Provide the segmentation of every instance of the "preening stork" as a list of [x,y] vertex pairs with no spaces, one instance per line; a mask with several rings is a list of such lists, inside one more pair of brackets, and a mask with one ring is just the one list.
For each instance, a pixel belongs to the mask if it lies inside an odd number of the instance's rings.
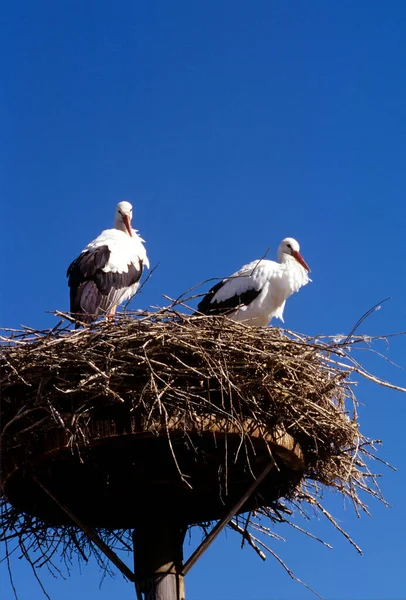
[[132,212],[132,205],[124,200],[117,205],[114,224],[114,228],[105,230],[93,241],[88,244],[77,258],[72,262],[67,271],[68,283],[70,290],[70,312],[82,322],[89,323],[94,320],[101,314],[105,314],[107,318],[111,318],[115,313],[116,307],[129,299],[135,294],[144,268],[150,266],[144,245],[144,241],[131,226]]
[[278,247],[278,257],[279,263],[269,260],[261,259],[251,262],[229,277],[214,285],[198,305],[198,312],[206,314],[225,314],[234,321],[240,321],[255,326],[266,326],[274,316],[283,321],[283,313],[286,301],[289,296],[311,281],[308,276],[309,267],[299,252],[300,248],[298,242],[292,238],[285,238]]

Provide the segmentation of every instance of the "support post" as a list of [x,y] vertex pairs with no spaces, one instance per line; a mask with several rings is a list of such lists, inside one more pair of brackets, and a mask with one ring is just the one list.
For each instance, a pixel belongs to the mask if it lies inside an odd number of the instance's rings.
[[262,482],[274,466],[274,463],[269,463],[264,470],[259,476],[251,485],[246,492],[230,510],[223,519],[219,520],[217,524],[213,528],[197,549],[193,553],[189,558],[183,567],[183,575],[185,576],[195,563],[219,534],[228,524],[241,508],[247,500]]
[[133,572],[128,567],[94,531],[83,522],[63,503],[57,498],[49,488],[34,475],[31,477],[51,499],[56,503],[89,538],[113,563],[130,581],[134,582],[135,578]]
[[133,535],[134,551],[134,566],[136,581],[136,586],[144,595],[145,600],[184,600],[184,580],[182,571],[183,561],[183,543],[186,529],[175,520],[158,518],[154,515],[142,522],[138,523]]

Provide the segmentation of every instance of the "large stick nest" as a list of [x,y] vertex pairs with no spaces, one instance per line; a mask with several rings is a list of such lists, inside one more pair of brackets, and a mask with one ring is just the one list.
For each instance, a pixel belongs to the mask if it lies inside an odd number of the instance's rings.
[[[102,562],[101,554],[73,524],[38,512],[9,496],[7,485],[9,475],[22,466],[19,484],[31,473],[43,476],[51,463],[34,462],[33,457],[46,452],[49,441],[55,451],[57,438],[75,465],[85,465],[92,460],[92,444],[95,438],[95,423],[110,423],[114,434],[143,433],[150,441],[164,438],[177,477],[184,489],[194,487],[184,464],[202,465],[202,474],[208,462],[208,448],[199,442],[208,431],[218,447],[217,482],[211,480],[211,493],[227,506],[227,493],[232,488],[233,464],[253,478],[264,463],[274,460],[277,471],[283,471],[284,463],[273,451],[272,436],[286,435],[294,440],[298,465],[292,467],[290,484],[283,487],[283,498],[275,498],[263,507],[258,499],[253,507],[258,509],[235,518],[231,525],[261,555],[254,530],[273,535],[264,516],[274,522],[290,522],[293,507],[304,513],[307,504],[317,508],[340,529],[320,501],[323,485],[335,489],[350,498],[356,510],[367,510],[360,491],[383,499],[367,463],[374,454],[373,442],[359,433],[353,375],[359,373],[371,378],[351,357],[347,350],[350,345],[363,342],[362,337],[340,340],[314,339],[275,328],[252,328],[218,317],[190,317],[167,308],[154,313],[120,316],[114,324],[100,323],[75,331],[61,324],[49,331],[22,330],[4,332],[1,362],[1,450],[3,459],[2,510],[3,540],[17,540],[26,555],[29,548],[41,551],[41,562],[48,561],[57,548],[66,559],[76,553],[83,558],[93,551]],[[130,527],[112,524],[95,523],[101,536],[109,543],[127,548]],[[66,456],[53,453],[58,466],[67,464]],[[224,443],[233,433],[239,443]],[[117,465],[120,461],[119,446],[114,448]],[[96,426],[99,446],[104,434]],[[263,441],[262,447],[251,441],[255,438]],[[190,462],[182,463],[182,456],[192,457]],[[199,522],[203,520],[190,517],[188,523]],[[151,445],[142,450],[150,452]]]

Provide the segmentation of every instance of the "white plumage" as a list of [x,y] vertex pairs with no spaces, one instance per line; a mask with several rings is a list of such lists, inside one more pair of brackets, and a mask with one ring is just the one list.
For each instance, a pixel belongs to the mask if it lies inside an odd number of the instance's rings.
[[309,268],[299,252],[300,248],[298,242],[292,238],[285,238],[281,243],[278,249],[278,257],[279,263],[264,259],[260,259],[243,266],[239,271],[215,285],[211,289],[198,305],[198,311],[205,314],[225,314],[234,321],[241,321],[254,326],[266,326],[274,316],[283,321],[283,313],[286,301],[289,296],[311,281],[308,276]]
[[137,290],[144,266],[149,267],[149,261],[143,244],[144,240],[139,236],[136,230],[131,227],[132,207],[129,202],[121,202],[117,205],[114,228],[103,231],[97,238],[88,244],[77,258],[69,266],[67,273],[70,290],[70,310],[81,322],[90,322],[103,313],[110,317],[114,315],[117,306],[132,297]]

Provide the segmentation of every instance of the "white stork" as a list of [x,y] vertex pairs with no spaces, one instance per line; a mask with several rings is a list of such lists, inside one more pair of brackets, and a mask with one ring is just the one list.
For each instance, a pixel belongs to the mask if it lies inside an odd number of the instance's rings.
[[70,290],[70,312],[82,322],[89,323],[94,320],[101,314],[106,314],[106,318],[112,318],[118,305],[124,302],[133,296],[137,290],[144,266],[149,267],[149,262],[144,245],[144,241],[131,226],[132,212],[132,205],[124,200],[117,205],[114,224],[114,228],[105,230],[93,241],[88,244],[77,258],[72,262],[67,271],[68,283]]
[[299,251],[300,247],[297,241],[292,238],[285,238],[281,243],[278,249],[278,263],[270,260],[260,259],[245,265],[237,272],[213,286],[198,305],[198,312],[205,314],[225,314],[234,321],[240,321],[255,326],[266,326],[272,318],[276,317],[283,321],[283,312],[287,298],[292,294],[311,281],[308,276],[309,268]]

